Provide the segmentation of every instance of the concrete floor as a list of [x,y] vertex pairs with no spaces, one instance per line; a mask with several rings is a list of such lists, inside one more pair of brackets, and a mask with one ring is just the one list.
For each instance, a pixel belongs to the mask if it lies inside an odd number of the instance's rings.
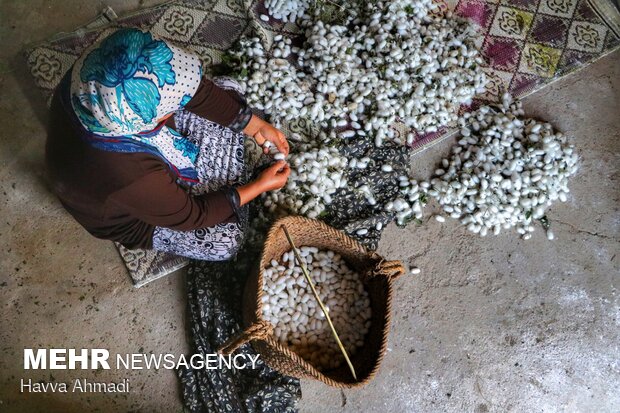
[[[620,145],[620,53],[616,53],[526,99],[527,114],[554,122],[563,132],[573,136],[582,158],[581,169],[571,183],[572,195],[567,203],[553,206],[549,215],[557,239],[550,243],[539,229],[530,241],[522,241],[513,233],[478,239],[453,222],[413,224],[405,229],[387,228],[381,243],[380,253],[422,267],[421,275],[405,277],[398,282],[389,351],[379,376],[364,389],[341,391],[313,382],[303,382],[302,412],[359,412],[620,412],[620,301],[618,294],[620,267],[619,161]],[[104,5],[97,2],[27,0],[0,2],[0,119],[5,126],[0,133],[0,274],[0,411],[5,412],[173,412],[182,410],[177,379],[173,371],[25,372],[22,368],[22,348],[109,348],[111,353],[183,353],[186,349],[185,326],[184,275],[180,272],[138,290],[133,288],[112,244],[94,239],[70,219],[46,188],[42,163],[45,111],[18,52],[24,45],[91,20]],[[131,380],[131,394],[105,397],[99,394],[19,394],[19,382],[22,377],[62,382],[78,377],[100,381]],[[414,167],[421,177],[429,173],[438,159],[449,150],[450,142],[442,142],[415,159]],[[119,14],[161,1],[107,0]]]

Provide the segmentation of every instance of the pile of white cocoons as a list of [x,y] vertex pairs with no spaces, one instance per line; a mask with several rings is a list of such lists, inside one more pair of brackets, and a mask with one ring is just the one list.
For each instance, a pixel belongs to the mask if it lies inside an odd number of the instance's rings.
[[[280,262],[272,259],[270,267],[264,269],[262,305],[262,317],[274,326],[274,332],[278,339],[311,364],[321,370],[336,368],[344,362],[344,357],[340,350],[322,311],[295,259],[293,251],[284,253]],[[341,256],[331,251],[322,251],[315,247],[301,246],[299,251],[316,289],[328,312],[343,345],[349,355],[354,355],[364,343],[364,338],[370,328],[371,310],[369,297],[360,278],[359,274],[351,270]]]
[[[547,209],[556,200],[567,202],[569,177],[577,171],[578,157],[564,135],[554,130],[552,125],[532,119],[522,119],[523,111],[520,103],[509,104],[509,97],[505,97],[505,102],[500,111],[485,105],[475,112],[465,114],[461,122],[461,138],[453,149],[451,157],[443,160],[441,168],[435,171],[436,178],[431,180],[431,187],[428,193],[438,201],[446,214],[461,221],[471,231],[485,237],[490,231],[498,235],[501,230],[515,227],[523,239],[529,239],[534,229],[533,221],[544,217]],[[548,228],[547,237],[553,240],[554,234]]]
[[432,132],[457,120],[460,105],[469,104],[476,93],[483,90],[487,80],[480,67],[482,59],[475,44],[477,34],[469,23],[446,15],[432,15],[438,8],[431,0],[392,0],[360,3],[351,7],[347,21],[337,24],[323,22],[317,17],[301,19],[300,23],[305,29],[305,42],[300,48],[292,47],[290,39],[276,35],[271,50],[266,51],[258,38],[242,41],[240,52],[242,73],[248,73],[239,80],[245,86],[248,103],[270,115],[274,124],[304,117],[321,127],[320,139],[347,138],[371,136],[378,147],[387,139],[403,144],[413,142],[413,132],[400,138],[391,127],[396,121],[421,132]]
[[298,17],[302,16],[311,4],[311,0],[265,0],[265,6],[269,13],[269,15],[284,22],[295,22]]
[[[279,190],[267,192],[264,197],[264,205],[271,213],[278,209],[312,218],[316,218],[324,211],[326,206],[332,202],[332,196],[337,190],[346,186],[347,182],[344,172],[348,163],[347,158],[341,155],[335,147],[325,147],[323,148],[308,148],[295,153],[290,153],[287,160],[292,170],[286,185]],[[273,159],[282,159],[276,153]]]
[[413,219],[422,219],[423,215],[423,208],[426,202],[425,197],[426,192],[429,186],[428,182],[421,182],[420,184],[414,179],[402,174],[399,178],[399,196],[393,201],[388,202],[384,207],[386,211],[395,213],[396,222],[399,226],[403,226]]
[[269,55],[259,38],[242,38],[239,42],[240,50],[232,51],[242,60],[240,68],[246,75],[239,78],[239,83],[245,91],[245,97],[251,106],[271,116],[271,122],[278,128],[282,127],[284,121],[290,121],[309,114],[304,102],[309,102],[314,98],[311,90],[312,82],[303,72],[299,71],[291,62],[291,39],[280,35],[276,35]]

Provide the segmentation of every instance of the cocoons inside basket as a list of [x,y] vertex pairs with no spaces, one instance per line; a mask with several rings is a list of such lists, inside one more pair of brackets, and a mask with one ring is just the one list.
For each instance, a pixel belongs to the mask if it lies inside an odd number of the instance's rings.
[[[274,326],[274,334],[293,351],[320,370],[325,370],[339,367],[345,361],[322,311],[307,282],[292,250],[284,253],[280,261],[272,260],[269,267],[264,268],[262,306],[262,317]],[[359,274],[349,268],[340,255],[328,250],[320,250],[316,247],[302,246],[299,251],[317,291],[327,309],[344,347],[351,357],[364,343],[364,336],[369,332],[371,315],[370,299]]]

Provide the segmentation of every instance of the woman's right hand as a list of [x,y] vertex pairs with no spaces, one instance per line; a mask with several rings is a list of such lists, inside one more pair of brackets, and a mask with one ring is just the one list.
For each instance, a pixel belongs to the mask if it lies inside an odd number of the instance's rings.
[[290,174],[290,167],[283,159],[271,165],[261,172],[258,178],[254,181],[239,187],[237,189],[240,199],[240,205],[244,205],[264,192],[282,188],[285,185]]
[[290,174],[290,167],[284,160],[280,160],[271,165],[261,172],[257,181],[263,192],[279,189],[285,185]]

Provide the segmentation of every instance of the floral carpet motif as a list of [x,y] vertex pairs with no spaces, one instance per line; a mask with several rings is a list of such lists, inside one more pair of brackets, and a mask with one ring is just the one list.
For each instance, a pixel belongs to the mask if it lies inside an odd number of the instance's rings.
[[503,92],[508,92],[517,97],[522,97],[563,76],[594,61],[599,57],[618,47],[620,41],[595,12],[589,0],[453,0],[451,5],[457,15],[472,20],[484,34],[483,53],[489,66],[485,70],[492,81],[482,100],[487,101],[499,101]]

